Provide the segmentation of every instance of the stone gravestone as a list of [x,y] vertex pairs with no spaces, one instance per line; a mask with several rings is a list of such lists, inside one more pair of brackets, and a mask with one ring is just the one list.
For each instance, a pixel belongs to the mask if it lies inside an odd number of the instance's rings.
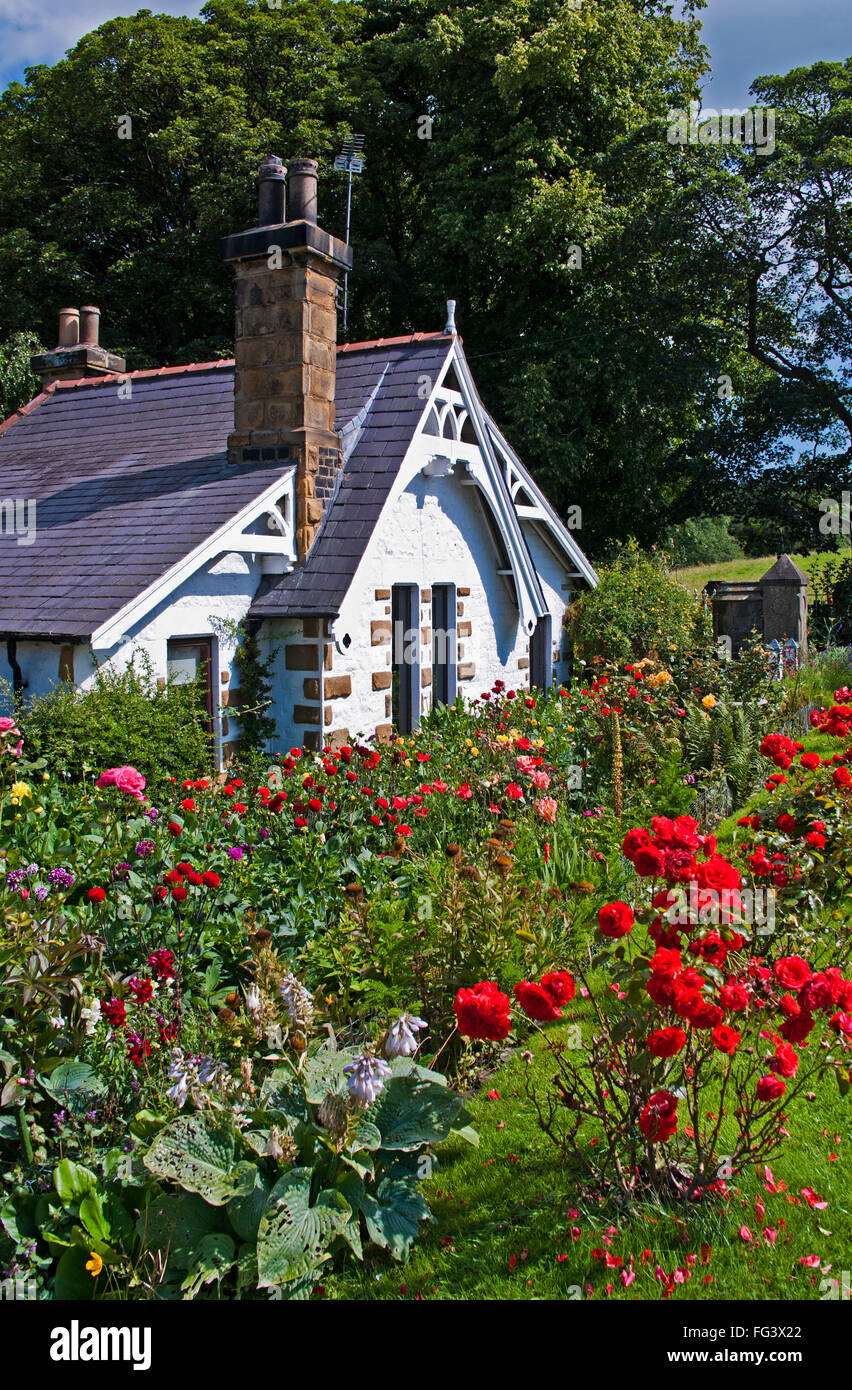
[[767,644],[777,644],[779,651],[785,643],[795,642],[799,661],[804,660],[807,654],[807,594],[808,576],[785,554],[781,556],[757,582],[711,581],[705,588],[711,598],[714,636],[734,660],[755,629]]
[[763,598],[763,636],[766,641],[777,639],[781,645],[792,640],[797,644],[799,661],[807,656],[807,597],[808,577],[786,554],[782,554],[756,584]]

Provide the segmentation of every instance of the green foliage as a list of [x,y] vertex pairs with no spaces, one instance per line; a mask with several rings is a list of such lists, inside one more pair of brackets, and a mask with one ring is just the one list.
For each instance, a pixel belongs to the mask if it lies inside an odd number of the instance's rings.
[[4,421],[23,405],[37,394],[40,389],[40,378],[30,371],[29,360],[31,356],[44,351],[37,337],[33,332],[19,330],[11,334],[0,346],[0,422]]
[[666,529],[665,542],[659,549],[667,564],[674,568],[684,568],[697,565],[741,558],[745,553],[741,544],[729,529],[731,517],[694,517]]
[[585,661],[621,665],[651,656],[676,672],[698,651],[710,649],[709,620],[703,605],[682,585],[667,574],[658,561],[641,553],[633,546],[621,552],[615,563],[599,569],[599,584],[595,589],[585,592],[570,606],[568,620],[578,654]]
[[160,688],[154,675],[149,658],[144,653],[129,661],[122,671],[100,666],[86,689],[58,683],[47,695],[33,697],[21,706],[19,718],[30,755],[44,760],[49,770],[79,782],[90,771],[97,775],[106,768],[129,764],[145,775],[152,790],[156,792],[173,778],[180,780],[201,775],[209,769],[211,754],[201,682],[170,683]]

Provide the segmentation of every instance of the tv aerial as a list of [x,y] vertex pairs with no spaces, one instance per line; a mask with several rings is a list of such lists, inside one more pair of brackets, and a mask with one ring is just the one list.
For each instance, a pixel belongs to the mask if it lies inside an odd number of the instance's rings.
[[[341,152],[335,157],[334,164],[335,171],[346,173],[348,185],[347,191],[346,230],[345,236],[346,243],[349,243],[350,231],[353,176],[362,173],[364,166],[364,156],[363,152],[365,139],[363,134],[350,134],[344,138]],[[348,270],[344,276],[344,296],[343,327],[345,333],[348,329]]]

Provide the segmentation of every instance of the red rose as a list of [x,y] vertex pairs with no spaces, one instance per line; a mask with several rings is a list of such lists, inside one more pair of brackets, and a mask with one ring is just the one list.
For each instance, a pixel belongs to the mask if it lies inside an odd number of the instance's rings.
[[652,1056],[661,1058],[674,1056],[683,1048],[686,1042],[686,1034],[680,1027],[668,1027],[655,1031],[647,1039],[645,1044]]
[[786,1082],[778,1076],[767,1074],[760,1078],[757,1084],[756,1093],[758,1101],[772,1101],[781,1097],[786,1092]]
[[662,877],[664,866],[664,857],[660,850],[651,845],[639,847],[634,856],[633,861],[635,872],[641,877]]
[[777,828],[783,833],[790,834],[794,833],[796,829],[796,822],[795,817],[787,813],[783,813],[777,817],[776,824]]
[[646,986],[647,992],[654,1002],[661,1007],[674,1007],[675,999],[675,983],[670,977],[654,973]]
[[786,1018],[778,1030],[785,1040],[792,1043],[799,1043],[804,1041],[815,1026],[815,1020],[812,1015],[802,1012],[796,1015]]
[[831,981],[825,973],[816,973],[803,986],[799,996],[800,1007],[808,1012],[822,1011],[829,1012],[834,1002],[834,994]]
[[798,1069],[800,1059],[792,1046],[785,1042],[777,1045],[774,1057],[769,1062],[769,1067],[771,1071],[783,1077],[792,1077]]
[[91,903],[96,904],[103,902],[106,896],[104,889],[99,886],[95,886],[90,889],[87,895],[88,899]]
[[852,775],[847,768],[840,766],[832,773],[832,779],[837,786],[842,787],[847,787],[852,785]]
[[822,761],[818,753],[806,753],[801,756],[800,762],[802,767],[808,770],[813,770],[819,766]]
[[682,970],[682,963],[680,951],[660,947],[655,953],[650,962],[653,974],[673,978]]
[[176,837],[182,833],[182,827],[175,822],[169,822],[168,827],[169,832]]
[[725,1024],[720,1024],[712,1029],[711,1036],[714,1047],[721,1052],[731,1055],[735,1052],[741,1039],[741,1033]]
[[667,1091],[663,1090],[653,1093],[638,1117],[638,1126],[641,1133],[653,1142],[666,1142],[677,1130],[677,1099]]
[[721,1024],[724,1016],[723,1011],[719,1006],[702,998],[698,1004],[691,1008],[688,1017],[694,1028],[699,1029],[714,1030]]
[[790,956],[778,960],[774,966],[774,974],[779,983],[787,990],[799,991],[811,976],[811,969],[802,958],[797,956]]
[[639,827],[630,830],[624,838],[622,845],[622,854],[629,860],[633,860],[638,850],[650,844],[650,838],[646,829]]
[[824,835],[816,831],[811,831],[804,837],[807,843],[812,847],[816,849],[821,849],[825,847],[826,839]]
[[747,1008],[749,1001],[749,994],[747,988],[741,983],[734,981],[730,981],[719,991],[719,1004],[728,1011],[740,1011]]
[[628,935],[636,921],[630,905],[617,901],[606,905],[599,910],[599,930],[606,936],[612,938],[619,938]]
[[576,991],[575,979],[566,971],[559,971],[543,975],[541,981],[542,987],[555,1004],[561,1005],[566,1004],[572,1000]]
[[528,1017],[540,1022],[550,1021],[561,1017],[561,1009],[557,1007],[550,995],[541,985],[528,981],[521,981],[514,986],[514,996]]
[[742,885],[741,877],[734,867],[719,855],[715,854],[698,866],[697,877],[698,885],[703,888],[712,889],[718,892],[739,889]]
[[454,1004],[459,1031],[462,1035],[484,1040],[501,1041],[507,1036],[511,1029],[510,1001],[508,996],[500,991],[494,982],[480,982],[471,988],[463,988],[458,991]]
[[852,1036],[852,1015],[846,1012],[841,1011],[834,1014],[829,1021],[832,1029],[847,1036]]

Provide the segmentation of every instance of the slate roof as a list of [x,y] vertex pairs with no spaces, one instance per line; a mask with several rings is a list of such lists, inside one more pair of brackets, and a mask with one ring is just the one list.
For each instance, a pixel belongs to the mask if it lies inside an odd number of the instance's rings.
[[340,486],[306,562],[287,575],[264,579],[249,613],[252,618],[291,616],[327,616],[338,612],[427,403],[418,390],[425,375],[433,385],[451,349],[452,337],[436,334],[357,347],[346,347],[338,351],[337,428],[368,405],[354,449],[346,460],[347,439],[344,432],[344,463]]
[[[226,463],[226,441],[233,422],[233,361],[223,361],[54,385],[0,427],[0,498],[36,499],[36,540],[27,547],[0,527],[0,636],[84,639],[270,487],[287,468],[265,463],[237,468]],[[426,402],[417,394],[419,376],[438,374],[453,341],[441,333],[339,348],[337,386],[338,430],[358,418],[348,437],[354,444],[335,500],[308,562],[290,575],[265,580],[251,614],[334,614],[346,591]],[[131,399],[120,399],[117,385],[127,378],[133,383]]]

